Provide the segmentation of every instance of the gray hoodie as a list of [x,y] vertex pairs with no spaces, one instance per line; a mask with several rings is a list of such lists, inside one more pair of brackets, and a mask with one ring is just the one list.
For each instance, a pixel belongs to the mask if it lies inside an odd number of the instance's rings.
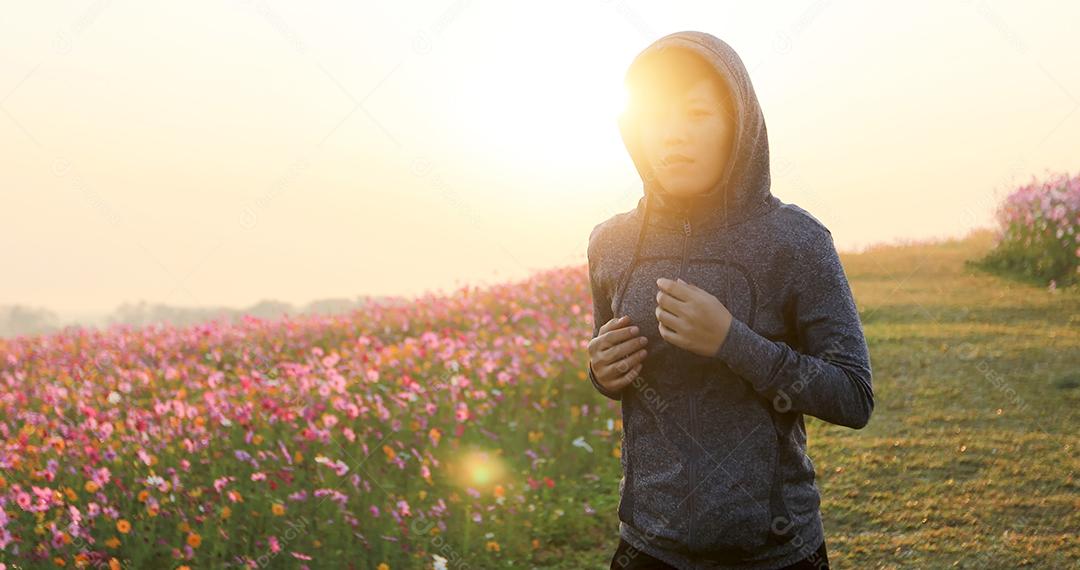
[[[709,60],[733,94],[738,118],[734,145],[721,180],[709,193],[685,198],[663,192],[642,154],[632,121],[621,122],[622,138],[642,179],[644,194],[634,209],[615,215],[593,228],[587,249],[594,308],[594,338],[602,324],[617,316],[628,315],[650,341],[639,378],[618,393],[607,393],[588,370],[593,386],[606,397],[620,401],[623,420],[619,517],[620,535],[643,552],[681,568],[779,568],[807,557],[824,539],[813,460],[806,454],[805,414],[858,430],[867,424],[874,406],[869,354],[859,315],[829,229],[805,210],[771,194],[768,139],[763,114],[744,64],[728,43],[706,33],[685,31],[667,35],[647,47],[631,64],[628,76],[644,58],[661,55],[665,48],[687,48]],[[715,295],[734,316],[729,334],[715,355],[701,356],[667,343],[660,335],[655,314],[658,277],[681,278]]]

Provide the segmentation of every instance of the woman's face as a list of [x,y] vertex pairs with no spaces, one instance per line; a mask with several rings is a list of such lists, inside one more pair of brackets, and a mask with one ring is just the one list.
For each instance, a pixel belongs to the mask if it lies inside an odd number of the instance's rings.
[[730,151],[734,137],[735,126],[733,102],[717,81],[702,77],[681,96],[665,102],[659,107],[651,110],[641,126],[641,139],[646,156],[661,186],[669,193],[677,195],[689,195],[707,192],[718,183]]

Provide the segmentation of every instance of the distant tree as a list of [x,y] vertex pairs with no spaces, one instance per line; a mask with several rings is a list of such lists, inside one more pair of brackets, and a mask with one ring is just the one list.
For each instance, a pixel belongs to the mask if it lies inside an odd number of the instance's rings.
[[60,329],[60,321],[56,314],[46,309],[18,305],[0,306],[0,336],[13,336],[46,334],[54,332]]

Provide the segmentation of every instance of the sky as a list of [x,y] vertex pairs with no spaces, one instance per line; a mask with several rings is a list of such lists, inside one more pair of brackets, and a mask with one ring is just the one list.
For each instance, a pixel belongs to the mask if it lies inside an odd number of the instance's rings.
[[746,64],[765,114],[771,145],[773,195],[805,208],[829,227],[840,251],[857,251],[876,243],[955,237],[992,224],[995,205],[1010,189],[1051,172],[1080,172],[1080,72],[1076,49],[1080,4],[1073,2],[680,2],[562,1],[539,3],[480,1],[408,2],[293,2],[252,0],[20,2],[0,0],[5,16],[0,24],[0,261],[5,269],[0,304],[45,307],[65,316],[107,313],[123,302],[242,307],[270,298],[300,305],[321,298],[435,293],[517,279],[547,268],[584,263],[588,236],[595,225],[636,205],[642,185],[618,134],[616,118],[624,97],[622,76],[634,55],[663,34],[691,29],[709,32],[732,44]]

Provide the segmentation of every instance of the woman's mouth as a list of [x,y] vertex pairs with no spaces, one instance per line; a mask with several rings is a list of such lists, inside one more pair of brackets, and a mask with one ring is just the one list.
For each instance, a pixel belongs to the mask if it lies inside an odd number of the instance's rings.
[[665,155],[661,161],[661,165],[664,169],[685,167],[693,164],[694,160],[684,154],[672,153],[674,154]]

